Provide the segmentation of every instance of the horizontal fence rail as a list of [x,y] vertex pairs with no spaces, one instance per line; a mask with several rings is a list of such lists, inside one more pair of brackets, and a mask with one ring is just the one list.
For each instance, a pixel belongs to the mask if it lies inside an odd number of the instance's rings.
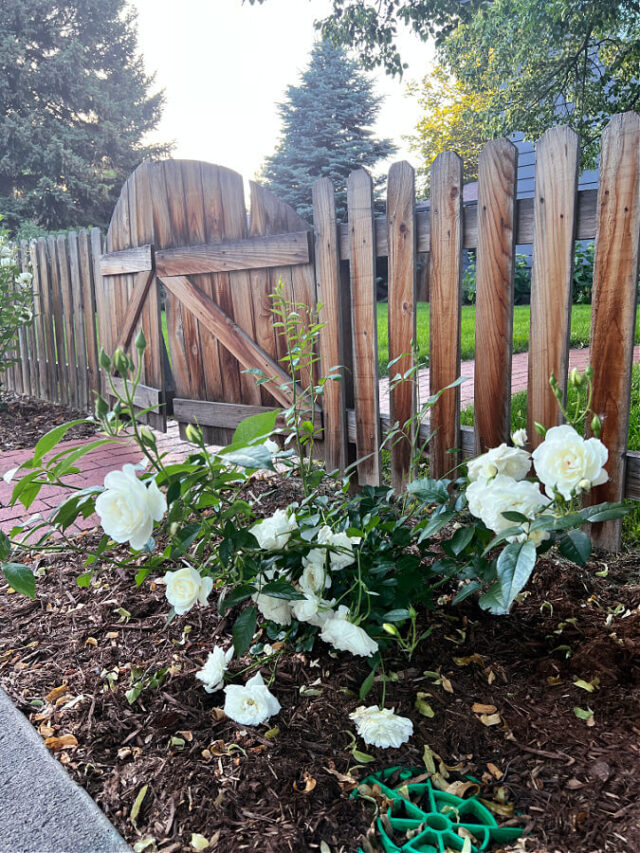
[[[559,411],[547,380],[552,371],[566,395],[573,259],[576,240],[596,240],[590,358],[595,372],[594,408],[604,420],[603,439],[609,450],[609,482],[595,490],[595,500],[640,499],[640,453],[627,450],[640,240],[640,118],[634,112],[613,117],[602,139],[599,189],[578,191],[579,138],[570,128],[554,127],[538,142],[534,198],[517,199],[518,149],[506,138],[489,142],[479,156],[478,202],[464,202],[461,158],[450,152],[439,155],[432,166],[430,201],[416,200],[414,169],[406,162],[395,164],[388,174],[386,216],[375,215],[371,176],[364,170],[353,171],[347,183],[348,222],[338,222],[332,181],[323,178],[313,186],[314,230],[264,189],[252,183],[250,217],[244,211],[240,175],[206,164],[145,164],[128,181],[129,212],[136,211],[133,225],[124,213],[112,222],[106,246],[98,229],[39,239],[21,247],[21,264],[33,272],[35,322],[19,333],[19,363],[9,370],[6,383],[15,391],[89,410],[102,381],[97,356],[100,339],[127,347],[140,323],[149,341],[138,405],[151,406],[174,399],[174,411],[181,423],[200,422],[220,443],[228,440],[241,417],[285,402],[256,387],[241,367],[264,361],[278,373],[284,345],[274,332],[269,296],[280,278],[295,298],[320,307],[319,355],[323,374],[341,365],[342,381],[326,383],[322,405],[320,450],[329,469],[342,471],[356,459],[359,484],[380,484],[383,474],[379,445],[392,430],[390,461],[392,487],[400,490],[412,475],[413,446],[429,443],[431,476],[446,476],[460,460],[509,440],[515,256],[516,245],[532,245],[532,277],[527,420],[532,448],[538,440],[532,426],[537,420],[548,427],[559,422]],[[476,249],[476,319],[474,427],[460,426],[460,385],[444,390],[459,377],[463,251]],[[419,424],[415,359],[417,282],[426,262],[430,294],[430,394],[443,393]],[[390,373],[390,413],[380,411],[377,353],[376,261],[388,257],[388,313]],[[227,195],[214,202],[204,176],[217,168],[238,199],[226,202],[235,230],[218,231]],[[620,522],[607,522],[595,530],[596,543],[611,550],[620,546]],[[182,198],[192,198],[191,173],[203,201],[199,217],[182,221]],[[157,282],[164,281],[170,346],[167,358],[160,323]],[[187,335],[200,344],[187,347]]]

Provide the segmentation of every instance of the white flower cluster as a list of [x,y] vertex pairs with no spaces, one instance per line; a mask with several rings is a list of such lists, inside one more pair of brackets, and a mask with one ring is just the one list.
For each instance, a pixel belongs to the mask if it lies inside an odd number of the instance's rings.
[[[287,627],[293,618],[321,628],[320,638],[337,649],[368,657],[378,651],[378,644],[361,628],[349,620],[349,610],[344,604],[335,611],[336,600],[325,598],[325,591],[332,586],[332,573],[341,571],[356,561],[354,546],[360,543],[360,537],[350,536],[344,531],[334,532],[327,524],[319,529],[314,541],[314,546],[302,560],[303,571],[295,588],[305,598],[290,601],[258,591],[252,597],[262,615],[277,624]],[[251,531],[262,548],[268,551],[277,551],[285,547],[293,532],[298,528],[296,517],[285,510],[280,510],[252,527]],[[260,581],[265,584],[276,579],[290,582],[289,573],[270,569],[262,574]]]
[[143,548],[151,536],[154,521],[160,521],[167,509],[167,501],[153,479],[147,487],[139,478],[133,465],[126,463],[121,471],[112,471],[107,474],[104,481],[105,490],[96,499],[96,510],[104,530],[113,540],[119,543],[129,542],[132,548],[138,550]]
[[[609,455],[606,447],[596,438],[584,439],[569,424],[548,429],[545,439],[531,455],[520,447],[512,448],[503,444],[470,461],[468,467],[469,484],[466,493],[470,512],[497,534],[514,524],[503,516],[505,512],[516,511],[533,521],[539,511],[550,504],[557,494],[568,500],[580,493],[608,481],[608,473],[603,469]],[[549,536],[548,531],[533,531],[528,536],[537,545]],[[520,445],[526,444],[527,438],[523,430],[518,430],[512,438]],[[539,482],[524,480],[530,470],[532,459]],[[544,485],[546,494],[541,493],[540,484]]]

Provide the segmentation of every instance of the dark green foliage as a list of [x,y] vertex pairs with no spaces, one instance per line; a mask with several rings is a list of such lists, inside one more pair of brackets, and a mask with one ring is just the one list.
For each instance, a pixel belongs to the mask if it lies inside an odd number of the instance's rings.
[[288,87],[286,99],[279,107],[283,125],[281,141],[273,155],[265,159],[261,181],[282,200],[288,203],[307,221],[312,222],[312,185],[320,177],[330,177],[336,188],[336,204],[339,218],[346,212],[346,180],[349,173],[358,167],[370,167],[394,153],[395,147],[389,139],[376,140],[371,129],[379,109],[381,99],[374,95],[372,83],[353,60],[349,59],[343,49],[324,41],[316,44],[312,50],[310,65],[302,76],[300,85]]
[[123,180],[147,155],[160,153],[162,149],[143,148],[141,137],[156,126],[162,109],[163,94],[149,95],[153,80],[145,75],[142,60],[137,51],[135,15],[123,0],[63,0],[53,4],[47,0],[3,0],[0,42],[0,211],[14,233],[25,222],[51,230],[82,224],[106,224]]

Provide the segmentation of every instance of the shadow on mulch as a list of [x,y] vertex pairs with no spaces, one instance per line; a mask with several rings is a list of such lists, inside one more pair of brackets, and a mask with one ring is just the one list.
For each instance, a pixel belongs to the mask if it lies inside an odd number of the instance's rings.
[[[72,420],[88,417],[86,413],[42,400],[7,392],[0,402],[0,452],[8,452],[33,447],[42,436],[55,427]],[[64,440],[71,440],[93,436],[96,431],[96,426],[92,424],[82,424],[70,429]]]
[[[62,761],[129,841],[152,837],[163,852],[189,850],[192,832],[214,840],[215,851],[318,851],[323,840],[331,851],[354,851],[374,818],[371,804],[349,800],[351,711],[360,703],[356,692],[368,671],[366,662],[343,655],[332,657],[320,641],[313,653],[290,654],[280,660],[272,688],[284,710],[259,729],[241,728],[220,714],[223,693],[207,694],[193,676],[215,643],[230,644],[229,624],[211,607],[178,617],[165,629],[167,607],[162,587],[135,588],[132,577],[115,569],[101,575],[90,590],[77,588],[74,577],[83,570],[72,554],[37,556],[34,564],[45,570],[35,602],[8,593],[1,582],[0,682],[45,738],[73,735],[78,745],[49,741]],[[450,765],[481,780],[481,796],[499,806],[498,822],[506,822],[513,804],[515,824],[528,830],[527,851],[586,853],[640,849],[640,740],[640,566],[636,553],[608,561],[607,578],[595,576],[606,564],[594,561],[584,571],[550,558],[541,560],[528,594],[509,618],[489,617],[469,601],[456,610],[445,603],[426,618],[435,628],[410,661],[398,658],[390,668],[398,678],[388,686],[387,704],[415,721],[415,733],[401,750],[364,749],[377,760],[352,774],[356,778],[395,764],[422,767],[425,744]],[[144,690],[132,705],[125,697],[135,667],[151,673],[170,668],[160,689]],[[423,717],[414,707],[417,691],[426,692],[435,716]],[[131,819],[132,806],[144,786],[148,786],[136,821]],[[499,719],[490,711],[484,722],[474,703],[495,706]],[[593,725],[575,715],[574,708],[593,710]],[[579,678],[597,688],[590,692],[573,683]],[[366,704],[380,699],[377,685]],[[429,672],[447,676],[441,684]],[[243,668],[234,660],[231,671]]]

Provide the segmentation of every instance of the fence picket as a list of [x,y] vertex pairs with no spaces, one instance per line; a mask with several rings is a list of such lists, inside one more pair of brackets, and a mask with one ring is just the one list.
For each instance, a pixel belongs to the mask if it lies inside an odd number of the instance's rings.
[[[598,191],[598,220],[594,266],[590,357],[594,372],[593,410],[604,416],[601,438],[609,450],[609,481],[590,493],[590,502],[617,501],[624,497],[626,469],[625,455],[629,425],[631,377],[636,311],[640,231],[640,116],[632,111],[612,118],[603,135],[600,166],[600,183]],[[621,544],[621,522],[611,521],[593,526],[592,535],[596,545],[611,550],[618,550]]]
[[[22,357],[26,361],[27,365],[28,382],[25,392],[31,396],[37,397],[39,393],[37,366],[34,356],[36,352],[35,341],[35,316],[33,321],[24,331],[24,349]],[[30,255],[29,246],[26,240],[22,240],[20,246],[21,266],[22,272],[32,272],[30,260]],[[33,294],[33,280],[29,288]],[[32,297],[32,308],[33,306],[33,296]]]
[[476,452],[481,453],[508,440],[510,432],[511,385],[511,361],[512,357],[516,190],[518,150],[508,139],[499,139],[486,144],[479,157],[478,200],[478,240],[476,270],[476,315],[475,352],[482,355],[475,361],[474,376],[474,419]]
[[319,320],[325,325],[320,334],[319,343],[322,375],[326,376],[332,368],[340,367],[340,381],[325,382],[323,398],[324,426],[324,460],[328,471],[338,470],[343,473],[347,464],[348,438],[344,378],[344,341],[342,331],[340,285],[340,268],[334,186],[329,178],[322,178],[313,185],[313,197],[315,236],[315,254],[318,301],[322,306]]
[[571,312],[571,301],[579,153],[579,136],[569,127],[555,127],[547,131],[538,143],[536,150],[536,172],[534,210],[534,235],[531,280],[531,303],[529,361],[528,433],[531,446],[536,447],[542,439],[535,431],[534,423],[539,422],[548,428],[561,422],[562,416],[549,382],[552,372],[566,399],[566,390]]
[[350,267],[354,361],[354,384],[358,481],[362,485],[378,485],[380,481],[380,442],[376,294],[376,251],[372,187],[371,177],[365,170],[360,169],[350,174],[347,184],[347,200],[350,232],[351,260]]
[[69,405],[71,401],[70,394],[70,384],[66,350],[63,297],[60,271],[58,262],[56,238],[52,236],[47,238],[48,245],[51,282],[51,290],[55,335],[55,364],[59,386],[60,398],[65,405]]
[[[434,394],[456,380],[460,373],[460,339],[463,218],[462,213],[462,161],[456,153],[446,152],[437,156],[431,168],[431,220],[430,321],[430,393]],[[457,465],[457,453],[448,452],[460,445],[459,435],[460,388],[457,386],[444,392],[431,411],[431,426],[436,432],[430,444],[431,476],[442,477]]]
[[77,387],[77,407],[84,411],[89,411],[89,401],[88,364],[85,329],[84,324],[85,310],[80,275],[80,264],[78,242],[78,234],[72,230],[67,236],[67,243],[70,283],[74,308],[72,321],[75,344]]
[[416,389],[415,378],[412,372],[407,380],[393,381],[394,376],[404,377],[414,366],[413,346],[416,336],[416,281],[415,172],[408,162],[400,162],[392,166],[389,172],[387,196],[388,245],[389,249],[388,270],[388,328],[389,338],[390,384],[390,415],[392,425],[398,422],[401,434],[394,437],[391,449],[391,470],[392,486],[397,492],[402,489],[410,477],[414,436],[415,438]]
[[71,281],[69,263],[69,250],[67,236],[59,235],[56,241],[56,252],[60,282],[63,317],[63,335],[66,344],[67,362],[68,391],[70,404],[78,409],[79,403],[78,394],[76,345],[73,318],[76,311],[72,296]]
[[53,309],[51,291],[51,281],[49,261],[46,238],[41,236],[38,240],[38,262],[40,270],[40,302],[41,310],[40,315],[42,322],[42,336],[41,341],[43,345],[40,356],[45,358],[47,399],[53,401],[58,401],[63,398],[57,396],[59,392],[57,378],[55,344],[55,340],[53,324]]

